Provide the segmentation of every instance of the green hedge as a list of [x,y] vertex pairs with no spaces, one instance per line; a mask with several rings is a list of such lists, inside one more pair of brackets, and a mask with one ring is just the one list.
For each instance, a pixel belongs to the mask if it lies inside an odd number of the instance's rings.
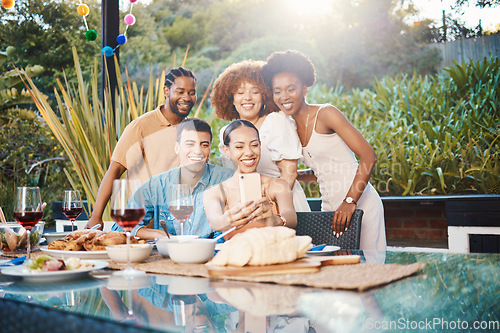
[[329,102],[337,106],[362,133],[373,146],[378,157],[378,162],[370,180],[381,195],[457,194],[477,194],[500,193],[500,61],[496,57],[479,61],[472,61],[466,64],[457,64],[444,70],[446,74],[438,76],[401,76],[379,80],[371,90],[354,90],[348,94],[322,86],[314,87],[309,94],[310,102],[322,103]]

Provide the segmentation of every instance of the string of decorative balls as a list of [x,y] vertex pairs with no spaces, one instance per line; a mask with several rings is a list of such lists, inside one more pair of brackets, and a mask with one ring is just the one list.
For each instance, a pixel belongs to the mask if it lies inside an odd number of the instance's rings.
[[[135,24],[136,20],[135,16],[132,13],[133,5],[139,0],[129,0],[131,4],[130,5],[130,12],[124,17],[124,21],[126,25],[125,32],[117,36],[116,40],[118,44],[115,48],[108,46],[104,46],[101,51],[102,55],[106,57],[112,57],[115,50],[119,47],[127,42],[126,34],[129,27]],[[85,37],[87,40],[92,42],[99,48],[100,48],[95,41],[97,37],[97,32],[93,29],[89,29],[86,18],[89,14],[89,7],[80,0],[77,10],[78,14],[82,16],[86,28]],[[1,0],[4,1],[15,1],[13,0]]]

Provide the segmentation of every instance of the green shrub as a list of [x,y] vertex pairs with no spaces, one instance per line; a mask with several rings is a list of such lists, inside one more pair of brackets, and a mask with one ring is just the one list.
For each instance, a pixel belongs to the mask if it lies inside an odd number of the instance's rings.
[[51,202],[63,199],[63,191],[71,187],[62,170],[67,166],[64,158],[64,153],[57,141],[45,124],[43,119],[30,110],[24,109],[7,109],[0,114],[0,205],[3,209],[8,221],[13,221],[13,199],[15,195],[15,188],[19,186],[39,186],[41,190],[42,200],[48,204],[44,211],[44,220],[50,226],[52,219]]
[[376,82],[373,90],[355,90],[348,94],[322,86],[314,87],[308,97],[310,101],[318,103],[329,102],[337,106],[361,132],[373,147],[378,157],[378,162],[370,180],[381,195],[456,194],[479,193],[500,193],[500,119],[499,115],[500,99],[500,63],[497,57],[479,62],[473,61],[446,69],[450,76],[400,76],[393,78],[386,77]]

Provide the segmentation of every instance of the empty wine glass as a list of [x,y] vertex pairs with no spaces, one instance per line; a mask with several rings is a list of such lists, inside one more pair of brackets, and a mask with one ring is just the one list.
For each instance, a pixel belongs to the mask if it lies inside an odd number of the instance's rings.
[[169,199],[169,212],[179,221],[180,225],[180,234],[183,235],[183,225],[187,218],[193,213],[194,209],[192,195],[191,186],[188,184],[174,184],[170,186]]
[[130,239],[132,229],[143,219],[145,212],[144,200],[140,188],[140,184],[139,180],[133,179],[118,179],[113,181],[113,190],[111,200],[111,216],[115,222],[121,226],[125,230],[127,239],[127,260],[128,264],[125,270],[114,273],[118,275],[133,276],[143,275],[146,272],[136,270],[131,267],[130,254]]
[[82,200],[81,199],[80,192],[77,190],[68,190],[64,192],[64,199],[62,208],[62,212],[71,222],[72,227],[72,231],[74,231],[74,224],[75,220],[79,217],[83,210]]
[[27,237],[27,260],[31,260],[31,237],[30,237],[32,228],[42,219],[43,215],[42,205],[40,191],[39,187],[17,187],[14,205],[14,214],[13,212],[14,219],[26,229]]

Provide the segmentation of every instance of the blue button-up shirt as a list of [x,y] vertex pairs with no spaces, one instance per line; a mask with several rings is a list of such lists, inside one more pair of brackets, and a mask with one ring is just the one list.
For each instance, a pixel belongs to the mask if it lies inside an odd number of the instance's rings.
[[[148,224],[154,217],[154,229],[160,229],[159,221],[163,219],[166,223],[168,232],[173,235],[180,235],[180,223],[170,214],[169,209],[168,194],[172,184],[178,184],[180,181],[180,174],[181,166],[154,176],[141,186],[145,204],[145,217],[139,224],[140,228]],[[190,217],[185,221],[183,230],[185,235],[197,235],[203,238],[207,238],[213,231],[208,223],[203,203],[203,194],[205,190],[211,186],[221,183],[229,178],[233,175],[234,171],[230,169],[216,165],[206,164],[204,173],[192,190],[193,198],[194,210]],[[112,229],[116,230],[122,229],[115,223]],[[215,235],[219,234],[221,232],[216,232]]]

